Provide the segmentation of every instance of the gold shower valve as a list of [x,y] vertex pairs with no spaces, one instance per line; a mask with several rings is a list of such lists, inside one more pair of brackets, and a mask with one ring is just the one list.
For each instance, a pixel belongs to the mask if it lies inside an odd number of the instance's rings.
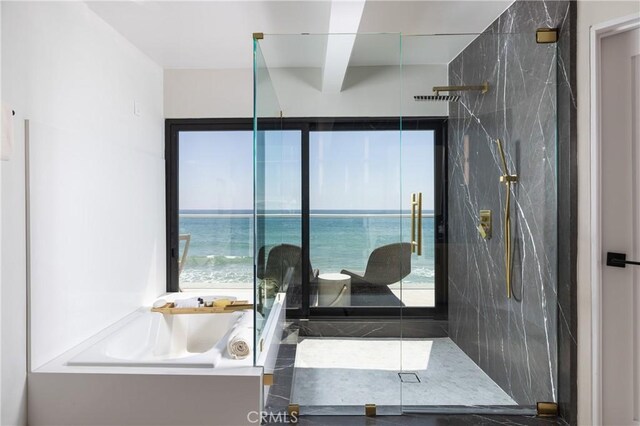
[[477,226],[478,231],[481,237],[486,240],[491,239],[492,235],[492,210],[480,210],[480,222]]

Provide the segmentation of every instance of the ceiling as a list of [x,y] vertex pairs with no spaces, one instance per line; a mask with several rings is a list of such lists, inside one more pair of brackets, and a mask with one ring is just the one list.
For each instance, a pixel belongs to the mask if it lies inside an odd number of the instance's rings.
[[[268,66],[281,67],[289,66],[310,67],[322,66],[328,36],[288,37],[269,38],[269,34],[328,33],[331,16],[332,1],[89,1],[87,6],[156,62],[165,68],[252,68],[252,32],[265,32],[264,49],[270,49]],[[435,1],[395,1],[367,0],[360,12],[358,33],[448,34],[463,33],[480,33],[514,1],[455,0]],[[447,64],[475,37],[454,35],[433,37],[404,37],[402,44],[403,64]],[[355,39],[348,66],[397,64],[399,60],[399,39],[397,35],[360,35]]]

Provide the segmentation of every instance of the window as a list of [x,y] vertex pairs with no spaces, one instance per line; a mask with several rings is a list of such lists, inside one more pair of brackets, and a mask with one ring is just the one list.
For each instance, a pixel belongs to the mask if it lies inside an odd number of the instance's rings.
[[246,289],[250,295],[253,284],[253,133],[250,126],[244,130],[218,130],[213,126],[186,126],[174,126],[171,147],[171,151],[170,185],[175,191],[167,201],[174,205],[168,212],[171,246],[168,258],[170,262],[168,287],[171,291],[198,289]]
[[[372,287],[353,283],[347,302],[326,305],[319,300],[317,283],[302,279],[288,291],[288,306],[303,316],[329,313],[332,308],[354,308],[353,313],[380,313],[389,308],[408,307],[419,309],[446,309],[446,275],[445,242],[446,197],[443,177],[446,172],[443,120],[423,119],[404,119],[401,132],[398,119],[351,119],[285,120],[275,130],[262,132],[265,151],[255,153],[260,175],[254,180],[252,120],[168,120],[167,168],[168,224],[168,291],[196,289],[253,289],[254,241],[265,259],[270,248],[281,244],[305,247],[311,269],[320,273],[365,272],[374,249],[411,240],[411,193],[422,193],[423,256],[412,255],[410,271],[402,279]],[[254,240],[253,204],[254,189],[260,201],[256,208],[259,233]],[[305,215],[308,226],[305,237]]]

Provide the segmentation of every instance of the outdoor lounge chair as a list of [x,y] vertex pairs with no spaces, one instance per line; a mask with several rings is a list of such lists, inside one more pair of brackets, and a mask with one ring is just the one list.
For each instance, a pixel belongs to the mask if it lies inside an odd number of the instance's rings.
[[411,273],[411,243],[395,243],[376,248],[370,254],[364,274],[343,269],[341,273],[351,276],[351,302],[353,306],[404,306],[403,302],[394,294],[388,286],[398,282]]
[[370,255],[367,264],[364,274],[358,273],[343,269],[341,273],[351,276],[351,284],[365,284],[377,286],[382,285],[390,285],[398,282],[411,273],[411,247],[410,243],[395,243],[376,248]]
[[[265,246],[261,247],[258,253],[257,264],[257,278],[262,279],[270,279],[275,281],[279,289],[287,292],[287,302],[288,306],[298,306],[301,302],[302,267],[301,250],[299,246],[288,244],[281,244],[272,247],[265,255]],[[309,264],[309,281],[313,283],[319,272],[315,270]]]

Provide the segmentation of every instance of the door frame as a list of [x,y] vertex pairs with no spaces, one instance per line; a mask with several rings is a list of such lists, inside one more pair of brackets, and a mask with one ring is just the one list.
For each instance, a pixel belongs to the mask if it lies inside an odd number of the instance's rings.
[[592,361],[591,378],[591,384],[592,420],[594,424],[602,424],[602,283],[603,263],[601,222],[602,216],[601,202],[602,198],[602,180],[601,155],[603,142],[601,131],[601,104],[602,100],[601,87],[601,49],[603,39],[640,27],[640,15],[635,14],[614,19],[592,26],[590,30],[590,118],[591,216],[590,230],[591,234],[591,251],[590,255],[591,265],[591,357]]

